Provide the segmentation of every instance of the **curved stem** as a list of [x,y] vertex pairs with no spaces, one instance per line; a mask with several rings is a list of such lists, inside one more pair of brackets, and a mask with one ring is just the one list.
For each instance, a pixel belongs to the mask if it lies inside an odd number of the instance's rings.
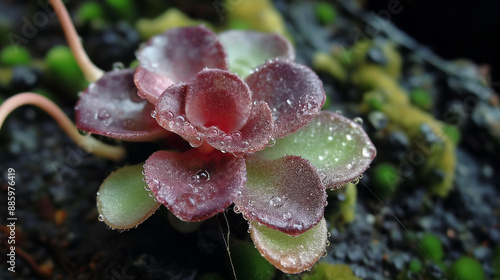
[[102,76],[104,72],[92,63],[86,53],[83,47],[79,37],[64,5],[60,0],[49,0],[54,9],[57,16],[60,22],[64,32],[69,46],[80,68],[84,74],[88,82],[93,82],[97,80]]
[[31,104],[29,105],[34,105],[42,109],[54,118],[59,125],[74,142],[83,149],[88,152],[100,156],[114,160],[119,160],[123,158],[125,154],[123,147],[109,145],[101,142],[90,136],[84,136],[80,134],[75,126],[72,122],[57,105],[45,97],[34,93],[30,93],[20,93],[4,101],[0,107],[0,130],[5,119],[12,111],[21,106]]

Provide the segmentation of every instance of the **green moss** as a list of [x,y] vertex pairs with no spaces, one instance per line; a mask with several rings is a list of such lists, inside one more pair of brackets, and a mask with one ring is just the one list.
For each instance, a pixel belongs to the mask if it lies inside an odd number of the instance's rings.
[[413,89],[410,94],[411,103],[418,107],[425,110],[430,110],[434,104],[432,97],[432,95],[427,91],[423,89],[417,88],[418,89]]
[[104,13],[101,4],[96,2],[87,2],[82,4],[78,11],[77,16],[76,16],[78,20],[82,22],[86,22],[96,20],[100,20],[104,17]]
[[422,264],[420,260],[416,258],[415,258],[411,260],[409,264],[409,269],[411,272],[418,273],[420,272],[422,268]]
[[[411,104],[408,95],[393,76],[386,71],[383,67],[371,64],[366,64],[355,69],[351,76],[351,81],[357,89],[365,92],[361,106],[361,110],[366,113],[375,107],[386,115],[389,121],[389,126],[393,129],[397,129],[403,131],[409,139],[414,139],[412,149],[413,153],[419,153],[425,160],[424,164],[419,164],[417,171],[420,178],[431,178],[437,168],[441,170],[443,175],[441,179],[433,182],[425,181],[431,194],[441,196],[446,196],[452,188],[454,179],[456,160],[455,151],[456,145],[448,136],[444,131],[445,124],[437,120],[430,114]],[[434,134],[441,140],[439,144],[433,145],[426,144],[422,137],[421,130],[422,123],[428,125]]]
[[317,18],[321,23],[325,25],[334,23],[337,18],[337,9],[332,4],[324,2],[321,2],[316,5],[316,10],[315,8]]
[[493,269],[493,279],[496,280],[500,280],[500,244],[497,244],[497,246],[494,252],[493,258],[492,259],[491,266]]
[[254,245],[250,243],[239,243],[231,246],[231,254],[233,261],[234,268],[238,279],[244,280],[261,279],[263,280],[272,279],[275,273],[275,268],[265,259],[261,255]]
[[451,279],[462,280],[482,280],[486,279],[485,274],[481,265],[477,260],[469,257],[464,256],[460,258],[452,264],[449,270],[450,275]]
[[329,74],[336,79],[344,83],[347,81],[347,74],[343,66],[339,60],[334,56],[320,52],[316,52],[313,57],[313,67],[315,70],[322,71]]
[[59,86],[62,90],[74,93],[75,94],[83,89],[87,86],[87,83],[82,72],[79,67],[70,49],[66,46],[55,46],[46,54],[45,61],[48,68],[49,76],[53,83]]
[[152,19],[146,18],[142,18],[136,22],[135,26],[138,31],[143,39],[148,39],[153,36],[161,33],[168,29],[173,28],[179,27],[196,26],[202,24],[206,25],[208,28],[212,28],[211,25],[206,22],[199,20],[194,20],[190,18],[179,10],[174,8],[171,8],[166,11],[157,17]]
[[422,257],[426,258],[436,263],[438,263],[442,260],[444,256],[444,252],[442,244],[438,237],[436,235],[429,233],[425,233],[427,234],[424,234],[420,241],[421,248],[419,253],[420,253]]
[[321,262],[316,264],[313,268],[311,272],[305,273],[302,278],[302,280],[360,280],[360,278],[356,277],[352,271],[349,266],[342,264],[332,264]]
[[106,0],[107,5],[110,6],[117,15],[121,20],[125,20],[129,22],[133,22],[137,16],[137,8],[133,0]]
[[31,57],[27,49],[21,46],[6,46],[1,50],[0,55],[0,61],[3,66],[29,65],[30,61],[31,61]]
[[457,145],[460,141],[461,138],[460,131],[456,126],[448,124],[444,124],[443,129],[443,131],[454,144]]
[[221,13],[220,16],[221,20],[227,20],[226,24],[236,21],[244,22],[249,29],[264,32],[275,32],[288,38],[292,39],[286,30],[286,26],[283,17],[274,6],[270,0],[239,0],[237,1],[225,1],[225,7],[218,9]]
[[401,182],[398,172],[397,168],[392,164],[383,162],[378,164],[371,170],[373,181],[373,187],[375,192],[381,199],[385,199],[391,196],[394,192],[399,186]]

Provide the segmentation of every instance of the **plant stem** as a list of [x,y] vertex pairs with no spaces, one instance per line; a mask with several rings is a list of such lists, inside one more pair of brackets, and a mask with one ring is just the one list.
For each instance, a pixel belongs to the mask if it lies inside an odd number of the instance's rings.
[[57,105],[45,97],[34,93],[25,92],[27,93],[20,93],[4,101],[0,107],[0,129],[7,116],[14,110],[24,105],[34,105],[42,109],[54,118],[59,125],[75,143],[87,152],[113,160],[119,160],[123,158],[125,154],[123,147],[109,145],[101,142],[90,136],[84,136],[80,134],[75,126],[72,122]]
[[68,44],[80,68],[84,74],[88,82],[93,82],[97,80],[102,76],[104,72],[92,63],[86,53],[83,47],[80,39],[65,7],[61,0],[49,0],[54,9],[63,29]]

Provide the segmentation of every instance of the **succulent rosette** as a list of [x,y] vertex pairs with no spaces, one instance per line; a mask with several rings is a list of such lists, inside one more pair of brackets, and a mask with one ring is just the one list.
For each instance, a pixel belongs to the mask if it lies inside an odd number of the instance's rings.
[[151,155],[144,164],[125,167],[110,175],[100,187],[98,198],[99,217],[113,228],[124,229],[136,226],[152,214],[161,203],[181,220],[191,222],[204,220],[221,212],[232,204],[249,221],[250,235],[261,254],[278,268],[287,273],[297,273],[309,268],[324,254],[327,242],[327,230],[324,215],[327,188],[337,188],[359,177],[367,168],[375,156],[376,150],[359,123],[337,114],[321,110],[325,100],[322,82],[310,68],[294,62],[294,49],[288,41],[279,35],[246,31],[227,31],[217,35],[202,26],[171,29],[150,39],[137,53],[139,65],[136,69],[121,69],[108,72],[84,91],[76,107],[77,127],[90,132],[130,141],[150,141],[163,138],[170,133],[176,133],[190,143],[193,148],[184,152],[170,151],[158,151]]

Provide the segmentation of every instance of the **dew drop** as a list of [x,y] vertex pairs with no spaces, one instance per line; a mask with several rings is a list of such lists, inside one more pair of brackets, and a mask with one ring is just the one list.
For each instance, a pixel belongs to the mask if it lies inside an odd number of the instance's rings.
[[344,113],[340,110],[336,110],[336,112],[335,113],[339,115],[342,115]]
[[236,132],[232,134],[233,139],[234,141],[238,141],[241,140],[242,136],[240,132]]
[[128,130],[135,130],[137,125],[137,123],[134,119],[128,118],[130,119],[125,119],[124,124],[124,128]]
[[362,155],[367,158],[371,158],[375,152],[375,149],[373,145],[369,144],[365,146],[364,146],[362,150]]
[[352,136],[349,134],[347,134],[346,137],[347,140],[351,141],[352,140]]
[[357,177],[351,181],[352,184],[357,185],[359,182],[359,177]]
[[240,210],[238,206],[235,205],[233,209],[233,211],[237,214],[241,214],[242,211]]
[[103,215],[99,215],[98,218],[99,221],[102,222],[104,221]]
[[151,112],[151,116],[152,118],[156,118],[157,113],[156,110],[152,110]]
[[193,182],[200,183],[204,183],[209,181],[210,179],[210,175],[208,171],[206,170],[200,169],[202,170],[199,170],[192,176],[190,180]]
[[283,215],[283,219],[286,221],[288,221],[292,219],[292,214],[289,212],[285,212]]
[[278,196],[273,196],[270,200],[269,202],[271,206],[275,207],[278,208],[276,207],[281,207],[284,203],[283,199]]
[[82,129],[78,129],[79,134],[83,136],[89,136],[91,133],[87,131]]
[[105,120],[110,118],[110,114],[108,110],[106,109],[100,109],[98,112],[97,117],[101,120]]
[[151,192],[151,190],[147,184],[146,186],[145,184],[144,189],[149,192],[150,190]]
[[268,147],[272,147],[276,144],[276,140],[275,139],[271,137],[269,140],[268,144],[267,145]]
[[209,136],[210,138],[214,138],[218,136],[219,133],[218,133],[217,129],[212,129],[211,131],[210,129]]
[[328,138],[328,141],[333,141],[333,136],[328,136],[327,140]]
[[289,99],[286,100],[287,104],[291,106],[292,104],[291,100]]
[[121,62],[114,62],[112,65],[113,70],[120,70],[125,68],[124,64]]
[[202,145],[203,141],[204,140],[200,137],[199,136],[195,137],[195,139],[190,141],[189,143],[191,147],[196,148],[200,147]]
[[179,123],[183,123],[187,120],[182,116],[177,116],[176,119],[177,122]]
[[363,123],[363,119],[359,117],[357,117],[353,119],[354,122],[360,125],[364,124]]

